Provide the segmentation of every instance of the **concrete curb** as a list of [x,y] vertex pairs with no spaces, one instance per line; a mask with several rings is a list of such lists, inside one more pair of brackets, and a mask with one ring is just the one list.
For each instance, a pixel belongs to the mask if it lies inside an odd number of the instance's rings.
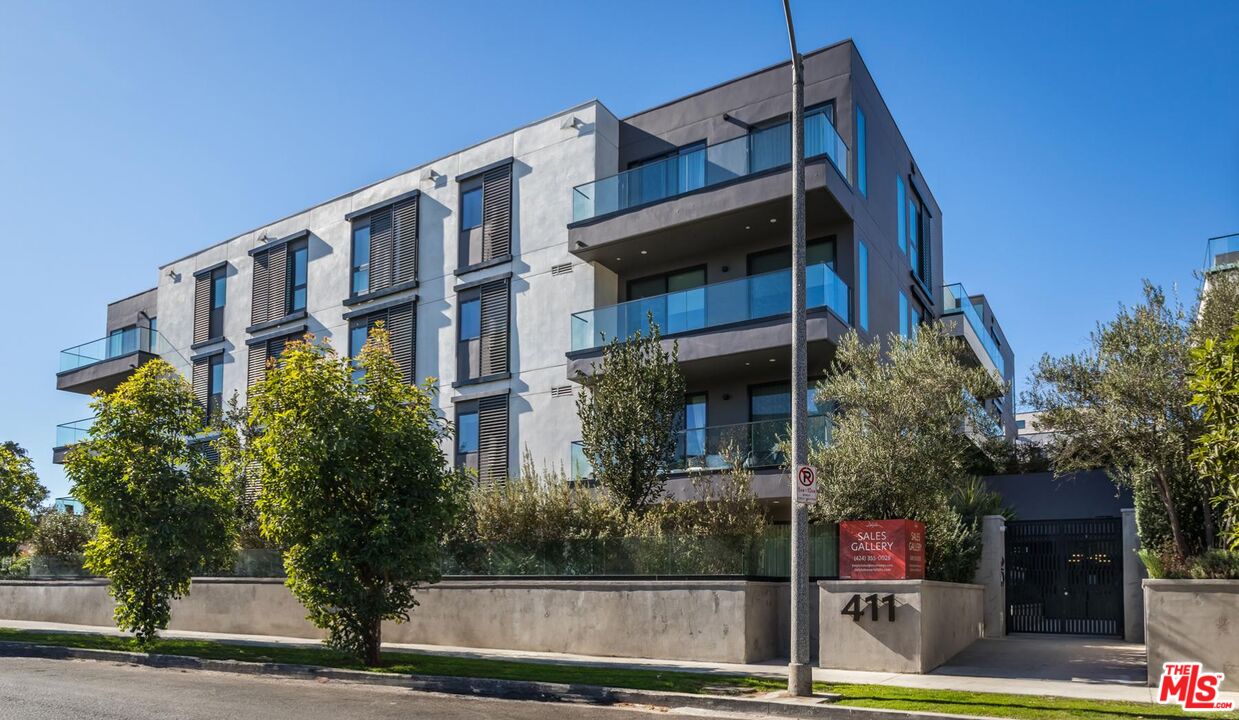
[[0,640],[0,657],[22,657],[107,661],[152,667],[210,671],[246,675],[305,680],[321,678],[342,682],[404,688],[417,691],[518,700],[587,702],[597,704],[629,704],[671,708],[684,708],[786,718],[820,718],[826,720],[923,720],[933,718],[971,720],[1000,720],[986,717],[862,708],[823,704],[801,704],[795,702],[568,684],[482,678],[396,674],[291,664],[204,659],[186,656],[41,645]]

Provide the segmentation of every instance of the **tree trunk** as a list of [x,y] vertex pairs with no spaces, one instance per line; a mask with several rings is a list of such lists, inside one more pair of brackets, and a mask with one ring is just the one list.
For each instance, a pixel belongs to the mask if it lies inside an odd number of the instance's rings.
[[1171,529],[1176,554],[1181,562],[1187,559],[1188,553],[1185,539],[1183,535],[1177,511],[1175,507],[1172,493],[1169,485],[1166,481],[1164,476],[1159,474],[1157,477],[1158,485]]
[[364,645],[365,663],[368,667],[379,667],[381,664],[381,618],[374,618],[371,622],[370,630],[366,633]]
[[1206,549],[1213,549],[1215,546],[1215,529],[1210,502],[1207,496],[1202,501],[1202,506]]

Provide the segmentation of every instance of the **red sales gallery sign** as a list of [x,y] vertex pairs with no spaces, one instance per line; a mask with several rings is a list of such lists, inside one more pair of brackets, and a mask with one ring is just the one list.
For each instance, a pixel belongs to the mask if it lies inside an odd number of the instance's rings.
[[839,525],[839,579],[882,580],[923,579],[925,566],[924,553],[924,523],[908,520],[874,520],[870,521],[842,521]]

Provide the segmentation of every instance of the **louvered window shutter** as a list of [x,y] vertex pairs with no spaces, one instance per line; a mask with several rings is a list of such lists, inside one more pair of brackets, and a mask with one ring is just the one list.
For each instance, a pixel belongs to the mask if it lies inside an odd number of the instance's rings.
[[386,327],[388,331],[393,359],[400,369],[404,381],[409,384],[415,384],[416,309],[413,303],[392,308],[387,312]]
[[269,259],[269,276],[267,290],[267,315],[263,320],[270,320],[282,317],[287,313],[287,290],[286,286],[287,264],[287,243],[268,251]]
[[418,196],[395,205],[392,212],[394,221],[395,249],[394,254],[393,284],[397,284],[413,280],[417,277],[418,227]]
[[264,378],[267,358],[267,350],[266,343],[258,343],[249,347],[248,351],[247,374],[247,384],[251,387]]
[[198,402],[204,410],[207,406],[208,400],[210,368],[210,358],[203,358],[198,360],[194,361],[192,371],[192,385],[193,391]]
[[268,320],[268,304],[270,281],[270,254],[266,252],[254,254],[253,261],[252,300],[251,313],[251,324],[257,324]]
[[480,484],[491,486],[505,484],[508,476],[508,395],[501,395],[480,399],[478,403],[478,431],[479,451],[478,472]]
[[509,281],[505,279],[483,286],[480,291],[481,302],[480,375],[485,376],[509,372]]
[[482,260],[486,261],[509,255],[511,250],[511,164],[488,171],[483,177],[483,225]]
[[210,339],[210,319],[212,284],[212,273],[206,273],[195,278],[195,291],[193,325],[193,343],[201,343]]
[[391,208],[378,211],[370,217],[370,290],[381,290],[391,286],[393,274],[393,244],[392,217]]

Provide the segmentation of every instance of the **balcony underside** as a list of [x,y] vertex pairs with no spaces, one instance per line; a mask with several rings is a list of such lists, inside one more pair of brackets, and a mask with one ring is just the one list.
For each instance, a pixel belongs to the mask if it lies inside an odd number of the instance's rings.
[[[646,251],[659,262],[702,257],[727,247],[743,246],[752,242],[752,233],[745,228],[768,229],[772,218],[777,226],[791,232],[790,171],[786,167],[765,174],[744,178],[725,185],[713,186],[657,202],[574,224],[569,228],[569,248],[575,255],[585,260],[594,261],[617,272],[629,272],[641,262],[641,252]],[[851,220],[852,193],[833,166],[823,158],[806,166],[806,217],[808,237],[824,233],[826,229]]]
[[990,372],[999,383],[1006,383],[1001,370],[992,360],[975,330],[962,314],[945,315],[940,320],[944,329],[948,335],[961,338],[970,351],[965,357],[968,362],[984,368]]
[[[791,324],[789,316],[783,315],[724,327],[712,328],[664,337],[662,346],[669,351],[673,343],[678,343],[678,359],[685,378],[692,385],[705,386],[716,380],[763,374],[773,367],[782,373],[790,373]],[[808,372],[811,377],[823,375],[833,360],[837,340],[850,329],[831,310],[821,308],[809,312],[806,325],[809,354]],[[576,381],[593,373],[592,365],[601,363],[603,348],[567,353],[567,377]]]
[[110,392],[131,375],[141,365],[160,356],[141,350],[108,359],[78,368],[57,373],[57,390],[86,394],[101,390]]

